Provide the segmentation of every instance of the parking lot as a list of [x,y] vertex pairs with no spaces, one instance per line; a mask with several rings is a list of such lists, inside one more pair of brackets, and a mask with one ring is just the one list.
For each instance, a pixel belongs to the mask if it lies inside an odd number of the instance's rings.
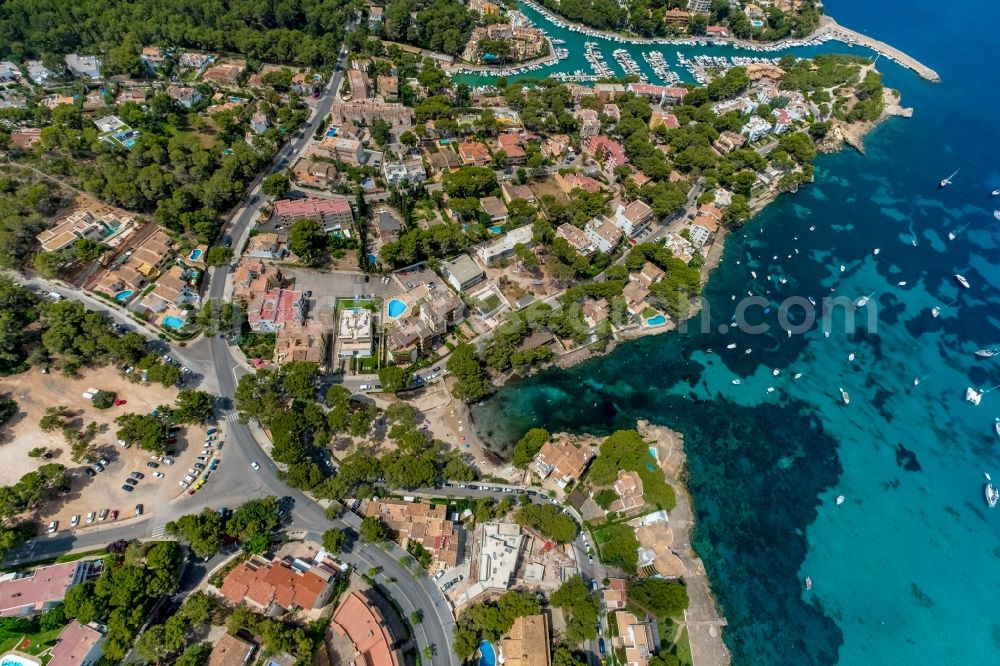
[[282,272],[285,276],[294,278],[296,289],[308,294],[307,298],[309,311],[314,318],[332,314],[337,298],[345,298],[372,297],[387,298],[400,293],[400,287],[390,279],[387,285],[379,275],[368,276],[360,272],[338,271],[327,271],[282,267]]
[[[72,529],[72,516],[79,516],[79,528],[87,527],[87,514],[95,513],[92,525],[112,521],[113,511],[118,521],[134,516],[136,504],[142,504],[146,513],[186,492],[178,483],[195,464],[211,465],[213,454],[200,461],[206,438],[207,427],[183,427],[176,431],[168,448],[172,464],[150,459],[153,454],[133,446],[125,449],[116,442],[114,418],[125,413],[148,413],[160,405],[173,403],[177,390],[156,385],[131,383],[111,367],[85,371],[80,378],[69,378],[34,370],[0,380],[0,391],[9,392],[18,403],[19,411],[6,428],[5,464],[0,471],[0,482],[9,486],[43,463],[59,463],[67,466],[68,490],[39,508],[36,513],[43,525],[57,520],[59,531]],[[38,424],[47,407],[66,406],[77,424],[97,423],[97,431],[89,464],[72,462],[67,443],[60,429],[46,432]],[[94,387],[117,393],[127,404],[99,411],[82,393]],[[47,447],[50,458],[30,458],[28,450],[39,446]],[[103,509],[108,511],[103,522],[99,519]],[[215,444],[224,439],[217,432]]]

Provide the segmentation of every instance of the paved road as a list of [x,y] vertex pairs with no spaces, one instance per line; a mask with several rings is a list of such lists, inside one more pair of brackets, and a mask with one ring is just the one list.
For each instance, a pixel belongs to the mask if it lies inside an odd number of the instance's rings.
[[[126,523],[42,536],[11,552],[8,559],[15,562],[47,558],[73,550],[98,548],[118,539],[156,538],[164,535],[167,522],[205,507],[234,507],[250,499],[269,495],[290,496],[296,500],[289,528],[319,540],[323,531],[332,527],[356,530],[361,519],[351,513],[336,521],[327,520],[323,509],[300,491],[290,489],[278,478],[278,469],[261,447],[260,440],[266,441],[259,428],[238,422],[234,411],[230,408],[222,411],[220,420],[226,443],[220,468],[196,496],[184,495],[156,509],[154,514]],[[415,628],[418,649],[432,645],[436,652],[433,662],[449,666],[459,666],[450,646],[454,623],[451,610],[443,595],[428,577],[415,578],[398,563],[404,552],[396,546],[385,548],[358,544],[344,555],[344,560],[361,570],[377,567],[381,569],[380,584],[406,614],[419,610],[424,618]],[[217,336],[202,339],[183,348],[174,348],[171,354],[190,368],[205,370],[205,387],[213,389],[223,398],[233,399],[238,378],[249,370],[232,354],[226,340]],[[342,78],[347,51],[342,47],[336,69],[302,132],[281,150],[264,176],[287,168],[304,148],[329,111]],[[142,332],[147,338],[154,339],[156,334],[139,326],[124,313],[76,289],[37,278],[22,279],[21,282],[81,300],[91,309],[105,312],[117,321]],[[259,178],[232,217],[225,231],[239,250],[249,235],[260,193]],[[224,297],[228,268],[209,269],[207,296],[216,300]],[[358,379],[344,382],[353,388],[365,381]],[[252,460],[261,467],[255,472],[251,466]],[[208,566],[200,566],[198,571],[207,572]]]

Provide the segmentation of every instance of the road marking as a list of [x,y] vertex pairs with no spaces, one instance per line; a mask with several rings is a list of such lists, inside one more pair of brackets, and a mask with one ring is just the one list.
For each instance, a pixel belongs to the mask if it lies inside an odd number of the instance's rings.
[[166,535],[166,525],[167,521],[160,521],[158,518],[157,521],[153,526],[150,534],[150,538],[155,539],[160,538]]

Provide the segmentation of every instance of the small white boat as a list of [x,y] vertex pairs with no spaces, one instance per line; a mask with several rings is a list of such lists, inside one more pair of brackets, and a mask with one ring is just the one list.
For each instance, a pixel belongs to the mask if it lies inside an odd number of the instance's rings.
[[840,392],[841,398],[844,404],[847,405],[850,403],[850,397],[848,393],[842,388],[838,388],[839,392]]
[[780,373],[780,369],[775,368],[774,370],[773,368],[772,375],[774,376],[778,376]]
[[802,375],[804,373],[799,372],[794,374],[793,379],[799,379]]
[[756,279],[757,277],[757,275],[755,271],[750,271],[752,278]]
[[824,337],[829,338],[830,336],[830,332],[828,331],[824,331]]
[[949,176],[939,182],[939,188],[944,188],[952,183],[952,179],[959,171],[958,169]]
[[839,505],[843,504],[845,500],[845,498],[843,495],[839,495],[836,499],[836,504]]
[[873,256],[877,256],[880,252],[880,248],[875,248],[873,251]]
[[983,394],[982,390],[975,389],[971,387],[968,387],[965,396],[966,400],[974,405],[978,406],[980,404]]
[[874,294],[874,291],[873,293],[862,297],[858,300],[856,305],[860,308],[866,306]]
[[737,346],[737,344],[735,343],[731,343],[725,348],[730,349],[735,349]]
[[995,219],[1000,220],[1000,210],[995,210],[993,213]]
[[854,352],[850,352],[848,356],[848,360],[849,362],[853,362],[855,360],[856,356],[856,354]]
[[897,284],[898,286],[903,287],[907,285],[907,281],[899,281]]
[[995,420],[994,428],[997,435],[1000,436],[1000,417],[996,417]]
[[733,379],[732,382],[733,385],[739,385],[741,384],[741,380],[739,379]]
[[744,352],[745,355],[749,355],[752,351],[752,348],[747,348]]
[[842,264],[840,266],[840,272],[844,272],[846,270],[846,266]]
[[953,231],[948,233],[948,239],[950,240],[954,240],[956,237],[956,233]]
[[773,387],[768,387],[767,392],[768,393],[772,393],[775,391],[775,387],[771,386]]
[[937,306],[936,306],[932,308],[931,313],[934,318],[936,318],[940,316],[941,312],[941,308]]
[[996,189],[991,192],[991,196],[1000,196],[1000,189]]
[[955,274],[954,277],[961,286],[966,289],[970,288],[970,284],[964,276],[960,274]]
[[996,346],[982,349],[976,351],[975,354],[980,357],[991,357],[997,355],[1000,351],[1000,347]]
[[809,229],[810,232],[814,232],[816,228],[815,226],[810,226]]
[[812,584],[811,577],[806,576],[805,581],[805,587],[807,591],[812,589]]
[[919,377],[915,377],[913,381],[913,385],[916,386],[920,384],[920,379]]
[[986,476],[988,480],[984,490],[984,494],[988,505],[991,509],[995,507],[1000,496],[995,485],[993,483],[988,474]]

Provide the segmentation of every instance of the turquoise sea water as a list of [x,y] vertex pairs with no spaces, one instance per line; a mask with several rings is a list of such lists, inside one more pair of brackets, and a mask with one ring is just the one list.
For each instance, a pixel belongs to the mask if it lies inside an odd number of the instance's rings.
[[[1000,385],[1000,364],[973,356],[976,349],[1000,342],[1000,227],[991,214],[1000,202],[988,194],[1000,186],[997,119],[1000,8],[996,4],[968,3],[944,12],[941,4],[831,0],[826,8],[839,22],[898,46],[940,72],[942,83],[933,85],[883,59],[878,66],[915,112],[913,119],[890,119],[866,139],[867,157],[850,150],[818,159],[816,183],[780,199],[727,241],[726,256],[705,290],[712,332],[700,333],[699,326],[623,344],[611,355],[510,385],[473,412],[478,430],[504,448],[529,427],[604,433],[645,418],[685,432],[698,523],[695,540],[729,624],[724,634],[738,664],[993,664],[1000,649],[1000,615],[994,610],[1000,582],[1000,510],[989,511],[983,499],[983,472],[1000,473],[1000,442],[991,428],[1000,411],[1000,391],[986,394],[978,408],[962,400],[965,387]],[[845,329],[839,316],[828,339],[817,328],[803,335],[718,333],[717,325],[730,323],[736,298],[750,290],[776,302],[788,296],[825,296],[832,290],[855,299],[871,293],[878,306],[877,331]],[[960,293],[952,274],[964,273],[973,287]],[[937,189],[937,181],[960,168],[951,188]],[[957,300],[935,320],[928,310]],[[840,402],[839,387],[851,393],[850,405]],[[805,575],[814,581],[811,593],[803,589]],[[776,326],[774,311],[764,319]]]

